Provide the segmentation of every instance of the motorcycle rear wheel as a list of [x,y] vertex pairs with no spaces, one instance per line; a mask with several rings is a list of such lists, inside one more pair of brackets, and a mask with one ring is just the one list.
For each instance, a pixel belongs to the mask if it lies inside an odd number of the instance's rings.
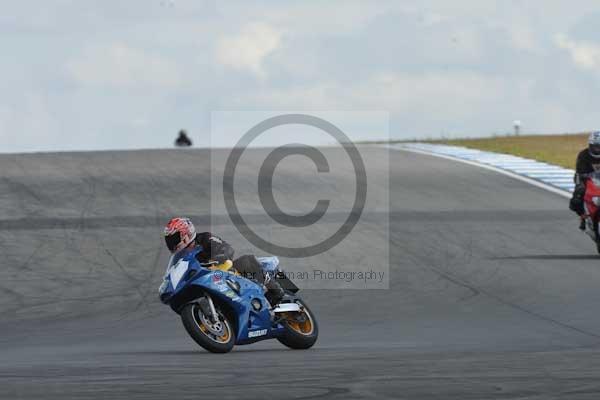
[[300,306],[303,312],[290,312],[282,315],[283,319],[282,324],[285,328],[285,332],[282,336],[277,338],[279,342],[292,349],[307,349],[313,346],[317,340],[318,336],[318,327],[317,322],[313,314],[310,310],[307,305],[300,301],[296,301]]
[[217,309],[218,319],[217,323],[210,325],[207,317],[202,314],[201,307],[197,304],[193,303],[185,306],[181,313],[182,322],[186,330],[193,340],[202,347],[210,352],[217,353],[226,353],[232,350],[235,344],[236,339],[234,330],[226,315]]

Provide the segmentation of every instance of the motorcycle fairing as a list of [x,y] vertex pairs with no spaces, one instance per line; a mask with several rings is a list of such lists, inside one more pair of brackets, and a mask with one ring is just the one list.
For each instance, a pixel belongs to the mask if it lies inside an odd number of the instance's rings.
[[[183,306],[195,300],[204,293],[209,294],[213,300],[225,305],[232,311],[231,315],[235,318],[236,332],[236,344],[247,344],[281,335],[284,331],[283,326],[278,323],[274,325],[269,310],[269,303],[264,295],[263,288],[256,283],[250,280],[225,271],[207,269],[198,262],[195,256],[200,250],[191,250],[182,255],[174,255],[169,265],[161,289],[160,297],[162,302],[170,305],[173,310],[179,313]],[[234,290],[236,282],[239,287],[239,291]],[[260,308],[256,310],[253,301],[256,306],[260,302]]]

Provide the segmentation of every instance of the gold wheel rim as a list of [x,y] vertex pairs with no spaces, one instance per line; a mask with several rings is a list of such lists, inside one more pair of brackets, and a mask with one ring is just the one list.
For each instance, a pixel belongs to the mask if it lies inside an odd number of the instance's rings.
[[288,326],[298,333],[304,335],[308,335],[313,334],[314,328],[310,314],[303,308],[301,314],[306,317],[304,321],[298,321],[292,313],[286,313],[285,318]]
[[225,320],[222,321],[223,327],[223,335],[218,336],[214,334],[205,326],[203,322],[196,319],[196,315],[194,315],[194,319],[201,332],[210,339],[218,343],[228,343],[231,337],[229,323]]

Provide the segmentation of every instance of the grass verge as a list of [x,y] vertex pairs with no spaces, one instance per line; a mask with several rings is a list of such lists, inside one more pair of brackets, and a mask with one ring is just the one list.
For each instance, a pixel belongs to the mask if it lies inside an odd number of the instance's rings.
[[568,168],[574,169],[577,153],[587,146],[588,134],[564,134],[562,135],[541,135],[509,136],[473,139],[432,140],[427,142],[461,146],[476,149],[514,155],[546,162]]

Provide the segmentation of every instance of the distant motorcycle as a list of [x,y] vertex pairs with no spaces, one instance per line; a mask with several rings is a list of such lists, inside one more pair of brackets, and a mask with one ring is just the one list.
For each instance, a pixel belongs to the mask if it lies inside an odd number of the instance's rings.
[[225,353],[231,351],[234,345],[243,345],[269,339],[276,339],[283,344],[293,349],[307,349],[313,346],[318,336],[318,326],[315,318],[304,301],[297,296],[298,288],[286,278],[278,266],[278,259],[274,257],[258,258],[266,273],[267,279],[281,278],[282,284],[285,290],[285,296],[274,309],[265,297],[265,286],[243,277],[233,269],[231,260],[219,265],[214,263],[200,264],[195,257],[199,250],[183,250],[170,258],[162,284],[159,289],[160,300],[180,315],[185,329],[195,342],[208,351],[216,353]]
[[600,234],[599,230],[600,212],[600,171],[587,174],[581,176],[588,179],[585,181],[586,189],[584,197],[584,216],[586,224],[586,228],[585,232],[589,235],[596,244],[598,253],[600,253]]

